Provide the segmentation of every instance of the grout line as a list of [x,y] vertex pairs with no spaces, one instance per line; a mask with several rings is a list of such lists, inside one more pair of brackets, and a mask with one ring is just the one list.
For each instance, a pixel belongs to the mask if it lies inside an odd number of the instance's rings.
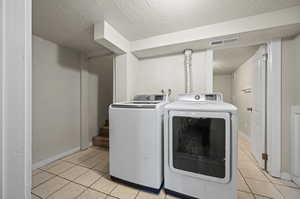
[[[52,176],[48,179],[43,182],[42,182],[35,186],[33,187],[32,185],[31,190],[32,190],[45,183],[56,177],[57,176],[56,175],[50,174],[54,176]],[[51,174],[49,172],[43,172],[45,173]]]
[[255,198],[256,198],[255,195],[250,186],[247,182],[245,178],[239,168],[238,167],[238,172],[239,172],[241,176],[249,190],[251,195]]
[[32,175],[33,176],[37,175],[42,172],[44,171],[38,168],[35,169],[31,171],[33,172],[35,170],[39,170],[39,172]]
[[[98,169],[94,169],[97,165],[99,162],[96,162],[95,165],[91,166],[93,167],[84,166],[86,165],[81,165],[82,163],[87,161],[91,159],[96,157],[98,154],[95,154],[95,155],[89,158],[79,162],[75,163],[68,160],[61,160],[72,164],[83,167],[90,169],[99,171],[99,170]],[[101,171],[99,172],[104,173],[104,171],[103,171]],[[104,161],[106,160],[101,160]]]
[[[31,188],[31,190],[35,189],[41,185],[47,182],[56,177],[58,177],[66,180],[70,182],[66,184],[66,185],[70,183],[71,182],[75,183],[84,187],[87,187],[83,185],[70,180],[65,178],[61,176],[60,175],[64,173],[68,170],[75,167],[76,166],[80,166],[80,165],[72,163],[73,162],[69,162],[62,159],[66,158],[67,157],[64,157],[64,158],[56,160],[55,162],[58,161],[62,161],[67,162],[73,165],[69,168],[58,174],[50,172],[51,171],[48,171],[49,169],[54,167],[58,165],[59,164],[61,163],[59,163],[54,165],[44,170],[39,168],[36,168],[41,170],[41,172],[45,172],[54,176],[50,178],[44,182],[39,184],[39,185],[36,186]],[[94,171],[90,168],[86,168],[90,170],[83,174],[82,175],[83,175],[90,171]],[[57,191],[50,194],[49,196],[55,193],[61,189],[58,189]],[[96,155],[89,158],[90,160],[90,158],[94,158],[97,154]],[[76,178],[74,180],[80,177],[81,175]],[[64,185],[62,188],[65,187]],[[103,173],[101,172],[100,172],[101,174]],[[96,179],[95,183],[97,181]],[[76,152],[79,153],[81,152]],[[98,179],[99,180],[101,177]],[[73,153],[72,155],[74,155]],[[51,164],[50,162],[49,164]],[[35,193],[34,195],[36,195]]]
[[64,185],[57,190],[47,196],[46,198],[48,198],[56,193],[61,190],[65,187],[71,183],[70,181]]
[[85,190],[77,196],[73,199],[76,199],[78,198],[85,193],[88,189]]
[[[284,196],[271,180],[271,179],[270,180],[265,172],[268,172],[266,171],[261,169],[258,164],[254,157],[253,156],[250,151],[247,150],[245,154],[246,154],[246,157],[247,155],[249,159],[250,157],[250,161],[253,162],[255,167],[258,168],[260,173],[262,173],[267,180],[267,182],[271,184],[280,194],[283,198],[285,198]],[[256,197],[256,195],[261,196],[268,198],[270,198],[260,194],[255,194],[248,184],[245,178],[240,170],[241,169],[238,169],[242,177],[245,181],[247,185],[248,186],[250,191],[251,191],[253,196],[254,196],[255,199]],[[259,181],[261,180],[253,179]],[[270,176],[271,177],[272,179],[272,176]]]
[[141,190],[138,190],[137,195],[136,193],[135,199],[137,199],[138,195],[140,194]]
[[40,199],[43,199],[41,197],[31,192],[31,194]]
[[280,190],[276,185],[272,184],[274,188],[278,191],[283,198],[286,198]]

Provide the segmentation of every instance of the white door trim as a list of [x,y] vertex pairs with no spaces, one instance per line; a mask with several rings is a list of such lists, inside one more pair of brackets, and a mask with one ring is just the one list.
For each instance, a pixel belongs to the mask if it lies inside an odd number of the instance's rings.
[[5,194],[5,189],[4,185],[6,180],[4,178],[4,151],[4,136],[3,117],[3,107],[4,109],[3,100],[3,95],[4,77],[3,73],[5,60],[4,62],[4,43],[5,39],[4,32],[4,22],[5,18],[4,5],[4,1],[0,0],[0,105],[0,154],[0,198],[4,198]]
[[294,105],[292,106],[291,107],[291,121],[290,128],[291,128],[290,132],[291,134],[290,139],[291,163],[291,177],[294,182],[299,185],[300,185],[300,162],[300,158],[298,153],[300,150],[300,144],[299,142],[300,138],[299,131],[300,127],[299,125],[300,109],[300,105]]
[[31,28],[32,0],[11,1],[13,0],[0,0],[0,38],[0,73],[1,77],[0,90],[1,103],[0,107],[1,111],[0,132],[1,130],[0,142],[1,140],[0,149],[1,153],[0,157],[1,169],[0,198],[6,199],[11,198],[31,199],[31,155],[32,125],[31,127],[32,118],[31,114],[32,110],[31,98],[32,80],[32,35]]
[[268,51],[269,57],[268,62],[269,60],[267,71],[267,132],[267,153],[269,154],[269,158],[267,166],[267,170],[271,175],[276,177],[280,177],[281,173],[281,40],[274,40],[268,43]]

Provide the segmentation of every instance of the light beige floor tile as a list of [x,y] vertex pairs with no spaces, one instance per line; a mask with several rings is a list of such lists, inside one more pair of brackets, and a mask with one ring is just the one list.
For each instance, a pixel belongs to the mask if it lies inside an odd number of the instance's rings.
[[148,192],[140,191],[137,196],[136,199],[164,199],[165,197],[165,193],[162,189],[159,194],[150,193]]
[[88,168],[93,168],[97,163],[101,162],[101,160],[98,156],[94,156],[96,157],[93,157],[89,159],[87,159],[87,160],[80,163],[80,165]]
[[58,160],[53,162],[52,162],[40,168],[42,170],[48,170],[48,169],[57,165],[62,162],[62,160]]
[[256,163],[251,160],[242,160],[238,162],[238,168],[247,168],[245,169],[249,168],[247,169],[256,168],[257,168]]
[[96,171],[91,170],[86,173],[75,179],[74,182],[81,184],[88,187],[90,186],[102,177],[102,174],[97,171]]
[[243,177],[248,178],[254,179],[257,180],[264,181],[268,182],[269,181],[265,175],[257,168],[253,167],[248,167],[250,168],[241,168],[239,169]]
[[119,199],[112,196],[107,196],[106,199]]
[[103,199],[107,196],[105,194],[89,189],[87,190],[76,199]]
[[56,178],[51,179],[48,181],[33,189],[32,192],[33,193],[38,196],[42,198],[46,198],[47,197],[51,194],[57,191],[61,188],[68,183],[70,182],[66,180],[59,177],[54,177]]
[[109,165],[108,162],[101,162],[97,164],[91,169],[93,169],[104,173],[108,173],[109,169]]
[[71,155],[67,156],[61,160],[65,161],[71,161],[72,159],[76,159],[84,155],[84,152],[78,152]]
[[250,193],[249,193],[238,191],[238,199],[255,199],[253,195]]
[[300,199],[300,189],[297,189],[285,186],[277,185],[276,186],[282,194],[286,199]]
[[75,165],[72,164],[67,162],[61,161],[63,162],[61,162],[58,164],[48,169],[47,168],[47,172],[48,172],[58,175],[66,171]]
[[114,196],[118,198],[125,199],[133,199],[137,196],[138,192],[138,190],[127,186],[122,185],[118,185],[111,193],[110,195]]
[[43,171],[40,169],[33,169],[32,172],[32,176],[33,176]]
[[249,185],[251,190],[256,194],[272,198],[277,199],[283,199],[282,195],[280,193],[274,186],[274,185],[268,182],[252,180],[253,179],[246,179],[247,184]]
[[99,179],[96,183],[92,185],[92,188],[101,192],[108,194],[110,194],[113,189],[116,188],[117,184],[117,183],[114,182],[109,179],[108,179],[104,177],[103,177]]
[[101,153],[101,152],[96,150],[88,149],[87,155],[86,153],[84,156],[86,158],[88,158],[86,160],[94,157]]
[[41,199],[33,194],[31,194],[31,199]]
[[174,197],[176,196],[166,195],[165,199],[179,199],[181,198]]
[[72,181],[76,178],[80,176],[89,171],[90,170],[84,167],[79,166],[75,166],[70,169],[66,171],[59,175],[62,177]]
[[250,192],[249,188],[245,181],[242,177],[238,171],[238,189],[239,191]]
[[41,172],[37,174],[32,177],[32,188],[34,188],[39,185],[45,182],[51,178],[53,178],[55,175],[45,172]]
[[242,148],[242,149],[239,150],[242,151],[238,153],[239,160],[244,160],[249,161],[250,160],[251,161],[256,159],[253,159],[253,157],[250,151],[248,151]]
[[77,164],[81,163],[81,162],[85,161],[93,156],[95,152],[90,150],[84,150],[86,151],[81,151],[65,158],[62,160],[70,162]]
[[70,183],[64,187],[50,196],[48,199],[73,199],[78,196],[86,190],[84,187],[74,183]]

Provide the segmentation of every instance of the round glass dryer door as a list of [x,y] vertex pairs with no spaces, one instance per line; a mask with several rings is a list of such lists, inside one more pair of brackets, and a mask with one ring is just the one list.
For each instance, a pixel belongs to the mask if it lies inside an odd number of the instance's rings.
[[183,174],[201,178],[207,180],[223,183],[228,183],[230,180],[230,137],[231,139],[230,117],[230,113],[196,112],[187,112],[171,111],[169,121],[170,126],[169,131],[169,139],[170,166],[173,171]]

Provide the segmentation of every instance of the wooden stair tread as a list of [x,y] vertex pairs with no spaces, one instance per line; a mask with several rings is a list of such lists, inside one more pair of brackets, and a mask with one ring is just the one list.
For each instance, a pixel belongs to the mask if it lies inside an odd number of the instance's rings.
[[109,137],[100,136],[97,136],[93,137],[93,145],[96,146],[105,147],[109,147]]

